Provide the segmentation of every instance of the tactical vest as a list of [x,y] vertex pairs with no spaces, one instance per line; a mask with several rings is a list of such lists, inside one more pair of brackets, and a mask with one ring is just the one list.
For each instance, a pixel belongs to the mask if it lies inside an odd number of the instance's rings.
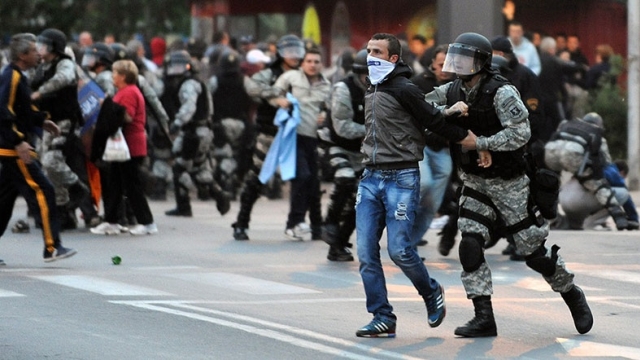
[[[258,130],[262,133],[269,135],[275,136],[279,128],[273,123],[276,113],[278,109],[272,105],[265,99],[261,99],[260,103],[256,110],[256,122],[258,126]],[[272,70],[272,74],[271,79],[269,85],[271,86],[275,83],[278,78],[284,71],[280,65],[269,68]]]
[[[351,104],[354,112],[353,121],[359,124],[364,124],[365,119],[364,102],[365,90],[357,85],[353,77],[350,76],[341,81],[347,85],[351,98]],[[332,120],[328,117],[327,126],[330,131],[332,141],[337,145],[349,151],[359,151],[362,143],[363,138],[349,139],[340,136],[335,131]]]
[[[82,115],[78,100],[77,74],[73,83],[51,93],[41,97],[38,104],[40,110],[49,112],[53,121],[57,123],[58,121],[68,119],[71,121],[71,132],[82,120]],[[62,59],[68,59],[72,61],[68,55],[59,55],[51,64],[51,65],[45,72],[40,69],[37,71],[32,83],[32,89],[35,91],[46,82],[50,80],[55,75],[57,66]]]
[[599,127],[581,120],[577,120],[564,121],[560,124],[557,131],[552,136],[551,140],[555,140],[559,139],[571,141],[579,143],[592,155],[596,155],[599,151],[602,143],[603,133],[603,129]]
[[[469,104],[468,117],[453,117],[446,119],[454,124],[471,131],[478,136],[488,137],[494,135],[504,129],[493,105],[495,95],[501,86],[508,84],[507,80],[499,75],[493,75],[483,80],[475,100]],[[479,167],[477,163],[478,153],[474,150],[463,152],[460,145],[452,144],[452,151],[453,158],[457,165],[466,173],[475,175],[485,178],[497,178],[510,179],[523,174],[525,170],[524,153],[524,147],[511,151],[490,151],[492,158],[492,166],[485,168]],[[460,101],[466,101],[462,88],[463,84],[462,80],[456,79],[449,88],[447,94],[447,105],[451,106]]]
[[229,118],[238,119],[246,121],[252,104],[251,98],[247,95],[241,74],[234,73],[233,76],[225,74],[217,76],[218,84],[218,90],[213,94],[214,112],[214,123],[220,122],[222,119]]
[[179,97],[179,91],[184,82],[191,79],[198,82],[201,87],[201,91],[198,97],[196,105],[196,110],[191,120],[187,125],[197,126],[207,124],[210,120],[210,114],[209,103],[206,91],[208,91],[205,85],[200,81],[194,78],[183,76],[179,78],[169,79],[164,92],[160,100],[171,122],[173,122],[182,104]]

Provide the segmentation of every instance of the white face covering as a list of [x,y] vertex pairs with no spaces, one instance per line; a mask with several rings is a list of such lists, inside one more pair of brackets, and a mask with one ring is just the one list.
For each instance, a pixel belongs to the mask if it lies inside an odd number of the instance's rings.
[[372,85],[376,85],[383,81],[395,68],[396,64],[385,60],[374,57],[369,55],[367,58],[367,63],[370,81]]

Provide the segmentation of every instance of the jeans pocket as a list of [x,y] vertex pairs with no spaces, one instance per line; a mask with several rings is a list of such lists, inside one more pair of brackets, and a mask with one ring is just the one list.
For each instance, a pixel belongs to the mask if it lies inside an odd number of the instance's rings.
[[372,171],[369,169],[365,168],[360,176],[360,180],[363,180],[370,176]]
[[417,169],[413,169],[408,171],[399,171],[396,176],[396,184],[399,188],[412,189],[417,187],[418,185],[419,174]]

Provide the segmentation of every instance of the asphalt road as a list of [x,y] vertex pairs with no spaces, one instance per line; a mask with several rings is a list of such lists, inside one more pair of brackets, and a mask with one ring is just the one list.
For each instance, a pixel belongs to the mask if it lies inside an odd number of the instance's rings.
[[[231,226],[240,205],[235,201],[229,214],[220,217],[213,202],[194,201],[194,218],[171,218],[163,215],[173,202],[150,202],[160,234],[149,236],[98,236],[79,230],[63,233],[63,243],[80,251],[72,258],[47,264],[42,261],[42,242],[40,232],[32,228],[31,234],[14,234],[9,231],[0,240],[0,257],[8,264],[0,268],[0,359],[443,359],[640,359],[640,342],[637,327],[640,322],[640,241],[639,232],[553,231],[547,244],[557,243],[569,268],[576,273],[576,281],[585,291],[595,317],[594,329],[586,335],[576,334],[569,312],[559,295],[552,292],[542,278],[520,262],[513,262],[500,254],[504,241],[486,252],[494,277],[494,308],[499,334],[496,338],[465,339],[454,337],[453,330],[473,317],[472,303],[466,299],[459,277],[460,269],[456,248],[448,258],[437,254],[435,231],[428,234],[429,245],[419,248],[432,275],[446,288],[447,317],[439,329],[428,328],[424,305],[406,277],[392,264],[383,248],[383,261],[390,298],[398,318],[397,339],[357,339],[355,330],[370,321],[356,262],[335,264],[326,260],[327,247],[322,241],[289,241],[283,237],[288,201],[260,199],[254,209],[248,242],[233,241]],[[23,201],[19,199],[11,224],[27,212]],[[113,265],[110,258],[118,254],[122,259],[121,265]]]

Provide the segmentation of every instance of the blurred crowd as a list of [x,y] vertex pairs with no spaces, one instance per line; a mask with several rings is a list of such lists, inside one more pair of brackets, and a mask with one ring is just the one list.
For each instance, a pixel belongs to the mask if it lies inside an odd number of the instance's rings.
[[[172,192],[176,206],[165,215],[192,217],[191,198],[214,201],[220,214],[228,213],[231,201],[240,200],[240,210],[232,226],[234,239],[247,241],[251,210],[258,197],[281,198],[284,181],[290,181],[290,213],[285,226],[285,236],[292,239],[323,239],[330,245],[329,260],[352,261],[349,238],[354,230],[353,206],[357,181],[361,172],[359,144],[364,136],[362,97],[368,85],[366,51],[349,48],[330,60],[320,45],[293,35],[263,39],[221,32],[215,33],[211,44],[195,38],[168,41],[164,37],[119,39],[108,33],[98,42],[90,32],[81,32],[74,42],[57,29],[47,29],[36,38],[42,61],[38,67],[25,72],[33,92],[33,103],[50,113],[62,132],[63,139],[45,134],[37,143],[44,171],[54,185],[58,218],[63,230],[79,228],[79,217],[93,234],[110,235],[126,232],[139,235],[158,232],[146,200],[165,201]],[[494,68],[515,85],[528,109],[533,136],[529,144],[530,154],[544,168],[548,159],[549,143],[558,140],[558,129],[564,122],[585,118],[590,93],[616,81],[610,62],[614,50],[607,44],[597,46],[592,63],[582,52],[578,35],[526,32],[521,23],[511,22],[507,34],[492,39]],[[577,186],[564,186],[560,191],[560,212],[553,225],[558,229],[609,228],[607,219],[616,196],[622,206],[630,197],[622,195],[627,168],[623,161],[612,161],[604,139],[601,157],[596,174],[615,164],[615,178],[585,188],[584,174],[557,167],[554,171],[568,170]],[[422,238],[429,228],[441,230],[440,252],[447,256],[457,235],[456,176],[445,142],[433,136],[425,150],[427,172],[422,172],[421,195],[431,199],[421,216],[422,230],[415,236]],[[452,80],[455,75],[442,71],[447,47],[417,33],[410,38],[402,37],[403,61],[414,70],[412,80],[425,94]],[[298,157],[293,174],[285,174],[288,165],[279,147],[288,140],[285,127],[273,122],[280,110],[298,122],[294,149]],[[75,93],[89,83],[95,83],[104,95],[99,118],[89,125]],[[131,159],[121,164],[102,160],[105,139],[121,128],[131,153]],[[320,181],[331,181],[334,185],[326,213],[321,209]],[[634,205],[624,215],[631,222],[618,228],[638,229]],[[621,190],[603,199],[599,191],[608,184]],[[14,232],[29,232],[29,222],[21,220],[12,227]],[[2,51],[1,64],[4,69],[10,62],[9,49]],[[587,210],[583,193],[593,194],[595,201]],[[608,119],[600,119],[596,127],[605,128]],[[505,252],[518,258],[512,247]]]

